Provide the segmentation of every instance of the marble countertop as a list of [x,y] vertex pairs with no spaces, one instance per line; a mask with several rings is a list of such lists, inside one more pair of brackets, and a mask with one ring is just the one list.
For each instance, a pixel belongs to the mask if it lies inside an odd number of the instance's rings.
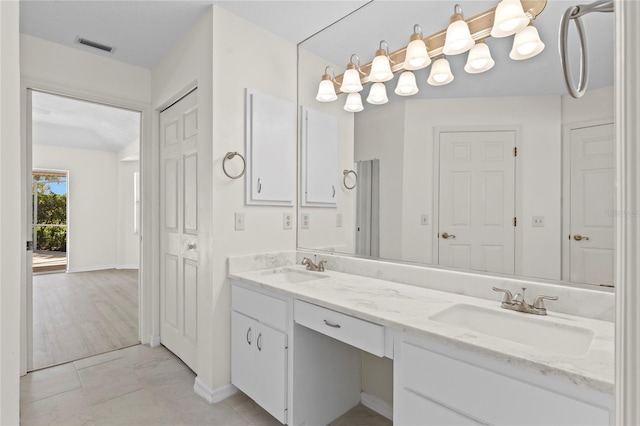
[[[535,371],[609,394],[614,394],[614,323],[554,312],[550,302],[548,316],[538,316],[500,309],[501,294],[496,293],[496,302],[473,297],[372,278],[332,271],[317,273],[324,278],[295,283],[285,282],[272,269],[230,273],[229,278],[250,283],[260,288],[315,304],[395,329],[453,345],[458,348],[484,355],[511,365]],[[532,321],[550,322],[571,327],[581,327],[591,330],[594,334],[590,347],[584,355],[574,356],[561,354],[475,332],[463,327],[450,325],[428,318],[456,304],[466,304],[494,310],[521,317],[525,315]],[[284,268],[307,273],[303,266],[293,265]]]

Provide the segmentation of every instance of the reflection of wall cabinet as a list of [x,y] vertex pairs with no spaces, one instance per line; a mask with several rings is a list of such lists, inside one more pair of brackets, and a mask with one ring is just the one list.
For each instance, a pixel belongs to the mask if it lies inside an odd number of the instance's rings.
[[301,197],[303,206],[335,207],[337,202],[338,180],[338,117],[305,107],[301,107]]
[[296,110],[294,102],[285,100],[252,90],[246,90],[246,150],[248,163],[246,173],[246,204],[273,205],[293,205],[295,198],[296,154]]
[[282,423],[286,423],[287,391],[287,334],[283,332],[286,328],[287,306],[285,301],[239,287],[233,286],[232,295],[231,347],[232,353],[232,383]]
[[575,385],[562,383],[539,374],[535,374],[465,352],[455,350],[406,335],[396,337],[394,356],[394,425],[441,425],[445,424],[468,425],[488,424],[497,425],[529,424],[534,425],[561,425],[612,424],[614,398]]

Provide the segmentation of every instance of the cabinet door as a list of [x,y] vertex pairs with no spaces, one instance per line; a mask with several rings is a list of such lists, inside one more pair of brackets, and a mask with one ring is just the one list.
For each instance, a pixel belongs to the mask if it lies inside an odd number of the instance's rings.
[[283,333],[258,322],[256,329],[255,354],[255,382],[256,392],[254,400],[263,408],[281,422],[285,424],[287,369],[287,336]]
[[232,310],[231,331],[231,349],[232,353],[231,366],[232,384],[252,398],[255,399],[256,392],[254,383],[255,367],[255,341],[258,334],[256,328],[257,322],[250,318]]
[[246,97],[246,149],[248,160],[246,175],[246,204],[274,205],[293,205],[295,198],[296,174],[296,103],[252,90],[247,90]]
[[338,120],[336,116],[308,108],[302,107],[301,137],[302,141],[301,146],[302,205],[306,206],[335,207],[337,203],[338,184],[337,180],[338,172]]
[[399,398],[394,413],[394,425],[401,426],[447,426],[478,425],[484,424],[473,420],[463,415],[438,404],[430,400],[405,389],[402,389],[399,393]]

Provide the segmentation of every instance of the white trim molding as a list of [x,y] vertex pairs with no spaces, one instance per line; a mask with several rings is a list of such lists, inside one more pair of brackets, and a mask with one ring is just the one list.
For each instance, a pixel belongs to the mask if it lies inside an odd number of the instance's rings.
[[640,58],[638,46],[640,45],[640,2],[624,0],[615,0],[616,42],[616,75],[616,132],[617,200],[618,216],[616,235],[616,307],[616,424],[625,425],[640,425],[640,419],[640,330],[640,232],[640,147],[638,143],[640,139],[640,124],[637,119],[640,114]]
[[149,343],[150,347],[157,347],[161,345],[160,336],[155,336],[151,335],[149,339]]
[[228,384],[219,388],[213,389],[209,387],[200,380],[197,376],[194,383],[194,392],[201,397],[206,401],[211,404],[218,403],[235,394],[239,390],[231,384]]
[[361,403],[366,407],[381,415],[389,420],[393,420],[393,406],[387,402],[376,396],[363,392],[361,392]]

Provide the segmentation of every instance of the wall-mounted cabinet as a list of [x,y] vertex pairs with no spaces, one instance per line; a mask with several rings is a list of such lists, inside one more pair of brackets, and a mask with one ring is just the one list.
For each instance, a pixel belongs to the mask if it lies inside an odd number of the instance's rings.
[[336,207],[338,190],[338,120],[336,116],[302,106],[301,111],[301,206]]
[[253,90],[246,89],[246,150],[247,156],[246,185],[246,193],[245,202],[249,205],[293,205],[295,200],[296,160],[296,103]]

